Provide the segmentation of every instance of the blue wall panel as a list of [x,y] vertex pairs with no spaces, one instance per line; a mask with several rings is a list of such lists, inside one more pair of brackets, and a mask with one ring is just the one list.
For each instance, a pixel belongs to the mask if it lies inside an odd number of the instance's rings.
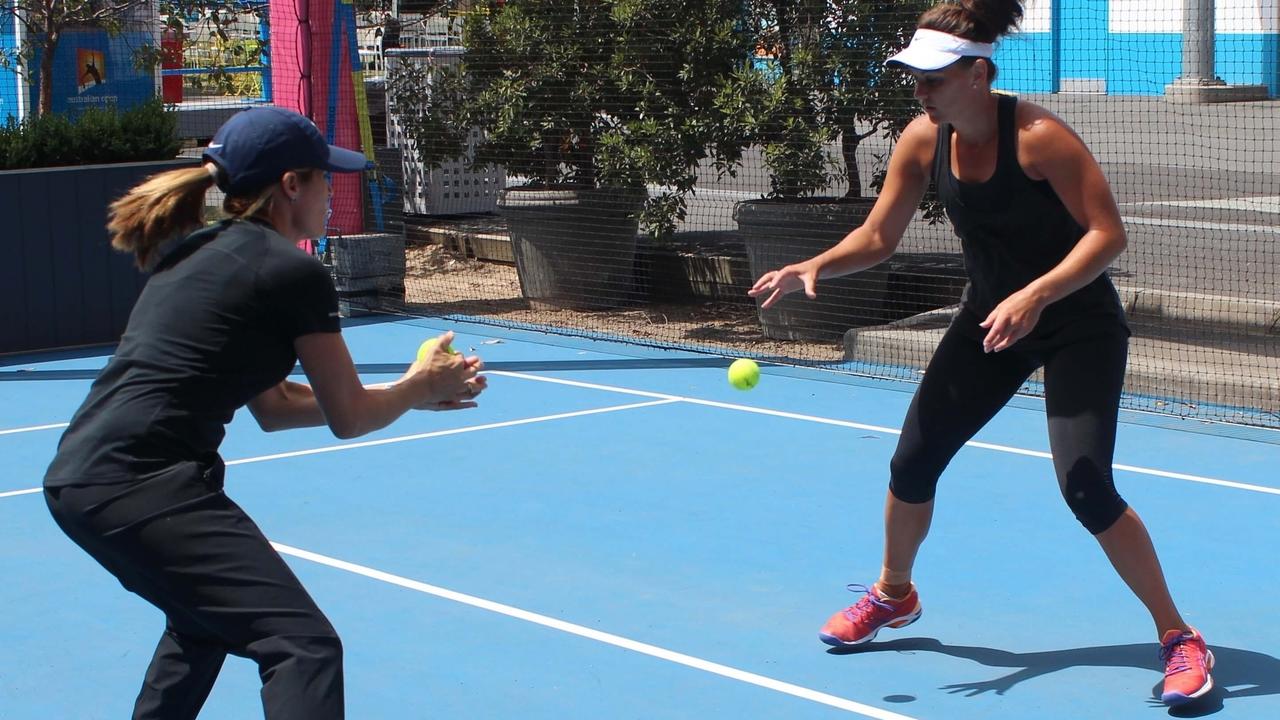
[[1059,74],[1064,81],[1079,80],[1102,80],[1107,77],[1108,57],[1108,6],[1106,0],[1075,0],[1071,2],[1055,3],[1054,12],[1055,29],[1061,48]]
[[[1113,33],[1098,41],[1093,52],[1069,51],[1066,43],[1063,48],[1063,66],[1057,70],[1062,78],[1105,78],[1109,95],[1163,95],[1165,87],[1181,75],[1182,37],[1177,33]],[[1218,34],[1216,40],[1216,72],[1221,79],[1230,84],[1260,84],[1268,86],[1271,97],[1280,96],[1280,34]],[[997,88],[1018,93],[1043,93],[1056,91],[1052,33],[1020,33],[1002,40],[994,58],[999,68]]]
[[1280,63],[1277,56],[1280,45],[1280,34],[1232,34],[1217,36],[1215,69],[1219,77],[1231,84],[1266,84],[1272,97],[1280,95]]
[[1109,94],[1144,95],[1163,95],[1165,87],[1179,76],[1181,71],[1181,34],[1145,33],[1141,34],[1111,34],[1109,40],[1110,66],[1106,75]]
[[1050,33],[1019,33],[1004,40],[1000,43],[993,59],[998,69],[996,87],[1010,92],[1029,93],[1046,93],[1054,91],[1052,67],[1052,39]]

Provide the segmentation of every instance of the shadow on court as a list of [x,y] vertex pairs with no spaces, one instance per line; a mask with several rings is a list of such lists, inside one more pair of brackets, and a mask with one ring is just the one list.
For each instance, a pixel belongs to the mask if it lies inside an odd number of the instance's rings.
[[[882,652],[931,652],[969,660],[994,668],[1009,668],[1015,671],[995,679],[953,684],[940,688],[950,693],[974,696],[986,693],[1005,694],[1020,682],[1075,667],[1128,667],[1156,671],[1160,668],[1157,643],[1090,647],[1037,652],[1019,653],[984,647],[948,645],[931,638],[905,638],[853,648],[831,648],[827,652],[836,656]],[[1280,659],[1259,652],[1215,645],[1209,645],[1215,657],[1214,689],[1202,698],[1179,708],[1171,708],[1168,713],[1174,717],[1203,717],[1222,710],[1225,702],[1239,698],[1280,694]],[[1163,680],[1152,688],[1151,704],[1164,707],[1158,700]]]

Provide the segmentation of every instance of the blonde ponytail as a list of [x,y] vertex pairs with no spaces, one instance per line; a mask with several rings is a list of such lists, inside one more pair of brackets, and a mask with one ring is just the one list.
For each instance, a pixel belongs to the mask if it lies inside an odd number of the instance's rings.
[[207,166],[169,171],[152,176],[133,188],[123,197],[111,204],[107,228],[110,234],[112,247],[120,251],[133,253],[138,267],[147,268],[152,261],[154,252],[165,241],[197,229],[203,224],[204,198],[206,191],[215,184],[213,176]]
[[264,220],[268,219],[273,203],[275,192],[275,184],[265,188],[257,197],[251,196],[245,197],[228,195],[224,200],[222,209],[226,216],[236,219],[243,219],[258,218]]
[[[169,239],[192,232],[204,225],[204,195],[215,183],[217,166],[208,163],[199,168],[186,168],[154,175],[133,188],[123,197],[111,204],[107,228],[111,236],[111,244],[117,250],[134,253],[137,266],[144,269],[150,267],[156,248]],[[237,219],[259,219],[269,222],[278,182],[267,186],[255,196],[225,196],[222,209],[227,217]],[[302,182],[310,182],[317,171],[311,169],[293,170]]]

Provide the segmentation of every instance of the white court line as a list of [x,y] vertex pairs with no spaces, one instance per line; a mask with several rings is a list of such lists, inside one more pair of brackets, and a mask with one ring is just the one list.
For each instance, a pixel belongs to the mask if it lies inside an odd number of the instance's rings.
[[[228,461],[228,466],[305,456],[365,447],[369,447],[559,419],[647,407],[679,402],[810,422],[895,435],[901,435],[901,429],[856,422],[674,395],[509,371],[494,371],[490,374],[637,396],[654,398],[653,401],[494,423],[362,442],[342,444]],[[1138,474],[1280,496],[1280,488],[1276,488],[1125,464],[1113,463],[1113,469]],[[1050,459],[1052,453],[978,441],[968,441],[966,446],[1011,454]],[[40,491],[36,488],[0,494],[0,498]]]
[[[593,389],[666,398],[688,403],[816,423],[898,435],[902,434],[900,429],[755,407],[722,402],[640,391],[593,383],[580,382],[561,378],[549,378],[525,373],[501,372],[495,374]],[[1249,491],[1280,496],[1280,488],[1276,488],[1123,464],[1112,463],[1113,469],[1139,474]],[[1052,459],[1052,453],[978,441],[968,441],[966,446],[1006,453],[1048,459]]]
[[63,428],[67,427],[70,424],[65,422],[37,426],[33,426],[0,430],[0,435],[4,435]]
[[[724,677],[879,720],[917,720],[910,717],[764,676],[502,604],[449,590],[277,543],[272,544],[279,552],[384,582],[636,652]],[[537,381],[656,398],[652,401],[446,430],[230,461],[228,465],[244,464],[422,439],[538,422],[681,402],[890,434],[901,434],[899,429],[741,405],[521,373],[503,372],[497,374]],[[1133,466],[1116,464],[1113,468],[1136,473],[1277,495],[1278,489]],[[1050,453],[975,441],[966,444],[977,448],[1041,458],[1052,458]],[[40,487],[0,493],[1,498],[40,493]]]
[[228,466],[313,455],[317,454],[406,442],[410,441],[535,423],[653,406],[677,402],[674,398],[585,410],[492,423],[376,440],[342,444],[234,460],[224,463]]
[[14,491],[0,492],[0,499],[10,497],[33,494],[41,492],[43,488],[29,488]]
[[[665,397],[658,400],[555,414],[451,429],[368,441],[341,444],[227,461],[225,465],[230,466],[314,455],[411,441],[535,423],[674,403],[680,399],[673,397]],[[42,488],[29,488],[1,493],[0,498],[30,494],[41,492]]]
[[511,377],[555,384],[560,384],[587,389],[594,389],[603,391],[669,400],[679,400],[684,401],[689,399],[684,397],[670,394],[638,390],[607,385],[591,383],[512,371],[487,371],[483,374]]
[[1144,468],[1122,464],[1112,463],[1113,470],[1119,470],[1137,473],[1222,487],[1252,491],[1267,494],[1280,495],[1280,489],[1249,484],[1160,470]]
[[278,543],[272,541],[272,546],[280,553],[397,586],[617,647],[720,676],[879,720],[917,720],[911,717],[703,659],[496,602],[439,587],[382,571]]
[[[1280,496],[1280,488],[1274,488],[1181,473],[1172,472],[1117,463],[1112,463],[1113,470],[1123,471],[1222,487],[1245,490]],[[1053,459],[1050,452],[1029,450],[975,441],[971,441],[965,445],[1004,452],[1048,459]]]

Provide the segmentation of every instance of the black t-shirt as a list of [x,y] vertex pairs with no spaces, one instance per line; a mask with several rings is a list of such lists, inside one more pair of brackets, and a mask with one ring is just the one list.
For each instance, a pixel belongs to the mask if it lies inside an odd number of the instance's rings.
[[252,221],[227,221],[196,232],[166,249],[135,305],[120,344],[69,425],[45,477],[46,487],[127,482],[185,461],[214,462],[228,422],[239,407],[286,378],[297,361],[292,341],[305,334],[341,331],[335,288],[325,267],[269,227]]
[[[951,171],[951,126],[945,123],[939,127],[933,170],[933,181],[962,245],[969,282],[964,291],[958,320],[972,336],[983,337],[987,331],[976,326],[1003,300],[1054,268],[1069,254],[1085,233],[1046,180],[1036,181],[1026,176],[1017,159],[1016,97],[1001,95],[998,100],[998,139],[997,162],[993,177],[982,183],[961,182]],[[1058,331],[1073,323],[1083,330],[1100,322],[1127,332],[1119,297],[1105,272],[1090,283],[1046,307],[1029,338],[1062,334]]]

